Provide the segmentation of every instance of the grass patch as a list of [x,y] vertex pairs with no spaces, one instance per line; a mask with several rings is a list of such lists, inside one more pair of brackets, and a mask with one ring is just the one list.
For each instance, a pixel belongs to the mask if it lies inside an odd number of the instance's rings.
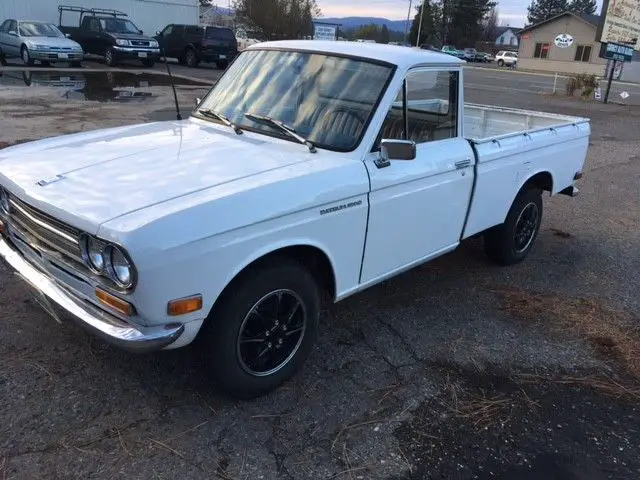
[[583,338],[605,359],[612,360],[622,369],[624,374],[631,376],[636,381],[640,381],[640,328],[638,319],[627,312],[612,308],[599,298],[577,298],[512,289],[503,289],[496,292],[500,299],[500,309],[515,317],[548,327],[557,332]]

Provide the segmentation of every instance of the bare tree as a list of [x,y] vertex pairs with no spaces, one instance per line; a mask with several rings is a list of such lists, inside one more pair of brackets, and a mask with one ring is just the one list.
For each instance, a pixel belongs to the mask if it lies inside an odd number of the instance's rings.
[[494,41],[497,36],[498,32],[499,13],[497,7],[493,7],[488,13],[486,17],[483,19],[483,23],[482,40],[487,41]]

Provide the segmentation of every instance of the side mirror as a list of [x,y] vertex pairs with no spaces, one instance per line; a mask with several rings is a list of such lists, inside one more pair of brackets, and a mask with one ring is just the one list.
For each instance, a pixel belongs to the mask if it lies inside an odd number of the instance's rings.
[[196,98],[195,101],[195,105],[196,107],[201,103],[202,99],[200,98]]
[[406,140],[382,139],[380,147],[380,157],[375,162],[376,166],[380,169],[391,165],[391,160],[400,160],[407,161],[414,160],[417,155],[415,142]]
[[67,33],[65,33],[65,37],[67,38],[71,38],[71,34]]
[[156,36],[160,36],[161,34],[161,32],[160,31],[156,31],[155,34]]
[[139,32],[139,34],[143,34],[144,33],[143,30],[138,30]]
[[19,34],[15,31],[10,31],[7,33],[11,36],[17,37],[18,35]]

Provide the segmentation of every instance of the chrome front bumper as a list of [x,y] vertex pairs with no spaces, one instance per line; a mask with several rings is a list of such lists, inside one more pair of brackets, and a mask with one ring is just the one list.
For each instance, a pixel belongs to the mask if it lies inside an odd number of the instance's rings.
[[126,323],[90,304],[77,298],[68,290],[27,262],[20,252],[11,245],[10,241],[2,237],[0,241],[0,260],[4,260],[36,295],[36,299],[46,311],[57,319],[56,310],[60,310],[95,335],[120,348],[130,351],[141,353],[160,350],[174,342],[181,336],[184,330],[184,325],[180,324],[152,327],[136,328]]
[[[84,58],[84,52],[78,51],[59,52],[55,51],[37,50],[31,50],[29,53],[31,58],[34,60],[46,61],[55,62],[73,62],[82,61]],[[60,58],[60,54],[66,54],[68,58]]]

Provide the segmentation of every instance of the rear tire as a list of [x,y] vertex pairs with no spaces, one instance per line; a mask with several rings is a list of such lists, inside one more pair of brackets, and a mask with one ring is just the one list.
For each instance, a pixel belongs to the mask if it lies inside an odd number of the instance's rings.
[[484,234],[484,245],[486,254],[495,262],[502,265],[514,265],[525,259],[533,248],[539,232],[543,211],[542,193],[540,189],[532,186],[521,191],[514,201],[503,224],[495,227]]
[[207,319],[198,339],[208,371],[219,388],[228,395],[244,399],[257,397],[274,389],[292,376],[309,355],[316,338],[320,307],[320,292],[314,277],[307,268],[295,261],[286,259],[277,259],[244,272],[223,295]]

